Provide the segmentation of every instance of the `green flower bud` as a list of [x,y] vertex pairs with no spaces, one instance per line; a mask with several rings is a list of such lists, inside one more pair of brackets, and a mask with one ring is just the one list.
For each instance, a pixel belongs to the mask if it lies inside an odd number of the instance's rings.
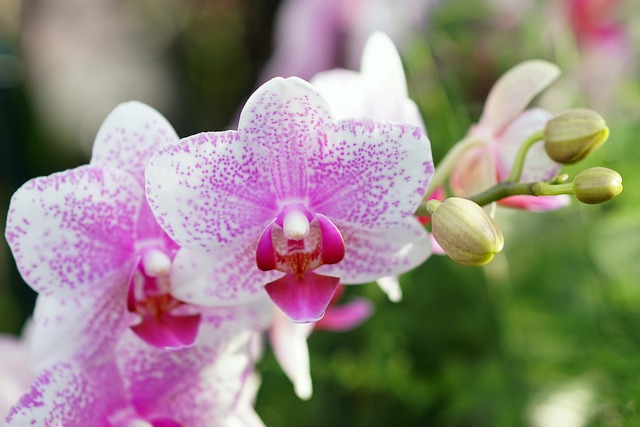
[[440,204],[430,203],[427,208],[432,211],[432,233],[434,238],[450,258],[459,263],[468,266],[478,266],[483,265],[491,261],[496,253],[502,250],[504,243],[503,235],[495,222],[478,204],[464,198],[450,197]]
[[576,198],[583,203],[590,204],[596,204],[605,202],[612,199],[618,195],[623,190],[622,181],[622,177],[616,171],[602,167],[595,167],[580,172],[575,178],[573,182],[573,188]]
[[544,146],[547,153],[551,159],[564,164],[574,163],[587,157],[607,140],[609,134],[609,130],[603,118],[597,113],[588,109],[572,109],[561,114],[547,122],[544,133],[545,142]]

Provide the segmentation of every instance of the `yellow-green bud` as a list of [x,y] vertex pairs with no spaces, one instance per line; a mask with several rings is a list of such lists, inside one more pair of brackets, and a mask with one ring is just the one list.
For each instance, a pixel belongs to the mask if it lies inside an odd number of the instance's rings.
[[428,208],[432,213],[432,234],[435,239],[449,257],[461,264],[468,266],[478,266],[483,265],[491,261],[496,253],[502,250],[504,243],[503,235],[494,220],[477,204],[467,199],[452,197],[439,204],[429,202]]
[[609,134],[609,130],[604,119],[597,112],[587,109],[573,109],[560,114],[546,123],[544,134],[545,141],[544,146],[547,153],[551,159],[564,164],[574,163],[587,157],[607,140]]
[[605,202],[612,199],[618,195],[623,190],[622,181],[622,177],[616,171],[602,167],[595,167],[580,172],[575,178],[573,182],[573,188],[576,198],[583,203],[590,204],[596,204]]

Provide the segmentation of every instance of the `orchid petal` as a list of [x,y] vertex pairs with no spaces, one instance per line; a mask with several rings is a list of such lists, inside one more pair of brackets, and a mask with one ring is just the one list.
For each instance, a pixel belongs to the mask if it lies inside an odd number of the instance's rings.
[[333,305],[328,307],[323,318],[316,323],[316,328],[320,330],[326,330],[336,332],[341,332],[348,331],[355,328],[367,320],[373,313],[373,304],[368,299],[362,298],[357,298],[347,303],[339,305]]
[[541,60],[529,60],[516,65],[499,78],[488,95],[479,123],[490,128],[494,134],[498,134],[517,116],[523,111],[533,98],[555,80],[560,74],[559,68],[554,64]]
[[322,317],[340,281],[338,277],[332,277],[308,272],[304,274],[287,274],[279,279],[269,283],[264,287],[267,293],[276,306],[282,310],[293,322],[301,323],[315,322]]
[[161,349],[172,350],[191,347],[195,344],[198,329],[200,322],[200,315],[176,316],[169,313],[162,313],[156,316],[152,315],[144,316],[141,323],[130,328],[142,339],[149,344]]
[[387,296],[390,301],[396,303],[401,301],[403,296],[399,281],[397,276],[391,275],[380,278],[376,281],[379,287]]
[[[325,100],[314,87],[299,78],[292,77],[287,79],[275,78],[262,85],[248,100],[241,113],[238,129],[242,136],[241,145],[258,146],[265,150],[268,164],[262,173],[271,177],[271,190],[279,200],[296,199],[304,199],[307,194],[307,166],[304,159],[309,135],[316,130],[332,123],[333,119]],[[263,193],[269,187],[262,188]]]
[[427,232],[417,219],[411,217],[404,220],[400,225],[384,230],[376,230],[364,229],[348,225],[337,224],[343,235],[347,250],[344,260],[338,264],[332,265],[325,265],[316,270],[320,274],[325,274],[340,277],[343,283],[348,284],[367,283],[389,275],[397,275],[408,271],[416,267],[425,261],[431,253],[431,247]]
[[256,264],[255,255],[256,245],[251,243],[242,247],[229,251],[210,253],[204,253],[182,249],[177,254],[174,259],[171,274],[172,294],[176,299],[198,305],[207,306],[226,306],[238,304],[256,299],[263,294],[263,286],[268,282],[280,277],[283,273],[276,271],[266,272],[259,270]]
[[22,186],[12,198],[7,221],[6,237],[15,257],[18,268],[26,282],[37,291],[49,294],[70,295],[80,291],[87,291],[115,285],[124,276],[125,281],[128,273],[135,229],[135,220],[144,191],[131,175],[125,172],[91,166],[83,166],[78,168],[31,180]]
[[333,69],[317,73],[309,82],[321,93],[328,103],[336,120],[352,118],[363,118],[367,117],[368,106],[365,101],[367,95],[364,81],[359,73],[355,71],[343,69]]
[[158,112],[148,105],[135,101],[130,101],[119,105],[109,114],[98,131],[94,144],[91,161],[91,165],[110,167],[128,172],[135,176],[143,187],[144,185],[144,170],[152,156],[161,147],[179,141],[178,136],[167,120]]
[[28,357],[28,350],[27,343],[23,342],[12,336],[6,335],[0,335],[0,416],[7,414],[12,406],[28,391],[32,380],[32,374],[29,372],[26,360]]
[[[497,161],[497,167],[499,179],[504,179],[508,176],[520,145],[529,137],[535,133],[544,130],[546,123],[552,117],[551,113],[539,108],[533,108],[522,113],[511,123],[499,137],[496,143]],[[544,141],[538,141],[527,152],[522,172],[521,181],[528,182],[549,180],[559,172],[561,165],[550,159],[544,148]]]
[[296,395],[301,399],[308,400],[312,394],[312,382],[310,374],[309,359],[309,352],[307,344],[307,339],[313,330],[314,323],[301,324],[292,322],[282,312],[277,312],[274,318],[274,322],[269,333],[270,342],[276,359],[284,372],[293,384]]
[[124,302],[126,289],[123,285],[106,292],[73,298],[62,298],[51,296],[39,295],[34,312],[34,322],[33,335],[30,352],[30,364],[33,370],[37,372],[60,361],[75,360],[81,363],[92,363],[97,359],[108,357],[120,336],[127,329],[129,319]]
[[484,144],[469,149],[461,155],[455,168],[450,178],[450,187],[454,194],[464,197],[468,197],[479,193],[488,189],[497,183],[496,169],[494,156],[491,146]]
[[316,217],[320,228],[321,238],[321,259],[324,264],[335,264],[341,261],[345,255],[345,246],[343,238],[338,228],[325,216],[321,214],[317,214]]
[[530,196],[524,195],[522,196],[513,196],[505,198],[499,201],[500,205],[536,212],[549,211],[557,210],[565,207],[569,205],[571,201],[571,197],[567,195],[549,196]]
[[411,216],[422,199],[426,188],[434,171],[429,142],[419,128],[409,125],[349,120],[345,120],[316,134],[316,145],[309,147],[307,163],[313,172],[310,176],[309,191],[310,208],[325,215],[332,220],[340,220],[360,227],[373,229],[391,227],[398,224],[401,218]]
[[118,346],[119,366],[133,406],[142,417],[152,420],[165,419],[175,420],[181,425],[200,427],[220,424],[233,409],[238,399],[249,367],[248,345],[252,336],[248,330],[243,333],[231,333],[223,328],[203,323],[199,336],[206,338],[195,347],[168,352],[143,344],[130,333],[124,335]]
[[367,88],[378,101],[383,101],[385,97],[393,102],[394,98],[406,98],[408,93],[405,74],[400,56],[392,40],[384,33],[380,31],[376,31],[369,36],[363,50],[361,66],[361,71],[366,83]]
[[13,407],[6,419],[6,427],[34,425],[47,426],[82,427],[88,426],[103,427],[111,427],[106,417],[111,410],[122,403],[122,390],[117,381],[118,375],[110,364],[101,366],[88,372],[81,370],[79,366],[74,364],[57,364],[43,372],[36,378],[29,392],[22,397],[17,405]]
[[238,132],[228,131],[216,133],[203,133],[181,140],[179,144],[165,147],[152,158],[146,171],[147,195],[151,208],[160,226],[181,246],[196,249],[212,250],[216,248],[231,249],[234,245],[243,246],[260,234],[268,222],[277,215],[277,207],[270,191],[269,177],[265,172],[267,155],[260,146],[242,143]]

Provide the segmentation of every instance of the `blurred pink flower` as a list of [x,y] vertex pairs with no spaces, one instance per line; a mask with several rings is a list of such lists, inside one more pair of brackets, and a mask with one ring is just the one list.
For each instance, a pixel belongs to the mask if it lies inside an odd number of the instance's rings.
[[[469,130],[466,142],[475,144],[463,153],[454,167],[450,180],[451,189],[456,195],[471,196],[486,190],[498,182],[507,178],[519,147],[529,136],[544,129],[546,123],[552,116],[548,111],[538,108],[525,109],[532,99],[558,77],[561,71],[554,65],[543,60],[529,60],[515,66],[506,73],[495,83],[488,96],[479,122]],[[542,141],[531,146],[526,158],[521,181],[546,181],[558,173],[561,166],[550,159],[545,153]],[[569,197],[556,196],[513,196],[503,200],[500,204],[531,210],[551,210],[566,206]]]
[[114,347],[105,344],[91,359],[80,360],[74,357],[58,360],[46,366],[37,376],[30,389],[11,410],[7,418],[7,426],[39,425],[46,426],[63,425],[67,427],[152,425],[157,427],[225,425],[231,427],[233,423],[225,424],[232,419],[253,420],[249,425],[258,426],[263,425],[251,407],[252,389],[246,396],[243,389],[253,370],[250,346],[256,331],[264,328],[266,319],[262,316],[256,316],[251,305],[242,308],[209,310],[203,316],[196,347],[167,351],[143,344],[131,331],[125,331]]
[[[210,274],[172,290],[178,298],[207,305],[236,304],[254,297],[264,288],[277,306],[295,322],[312,322],[321,318],[340,280],[345,283],[365,283],[390,274],[399,274],[420,264],[429,254],[416,251],[412,258],[404,254],[426,237],[421,224],[407,222],[420,202],[433,170],[428,140],[416,126],[365,120],[346,120],[335,122],[323,98],[311,85],[297,78],[277,78],[266,83],[251,96],[242,112],[238,131],[202,133],[182,140],[180,144],[161,150],[152,160],[147,170],[148,199],[158,221],[175,240],[185,247],[207,251],[209,256],[192,260],[208,266]],[[187,270],[176,269],[176,274],[189,274]]]
[[372,32],[378,30],[386,32],[397,45],[405,46],[413,34],[419,33],[424,26],[428,7],[433,4],[435,0],[288,0],[283,2],[276,18],[275,51],[263,74],[263,81],[276,76],[296,76],[306,79],[321,71],[344,65],[351,67],[356,66],[366,40]]

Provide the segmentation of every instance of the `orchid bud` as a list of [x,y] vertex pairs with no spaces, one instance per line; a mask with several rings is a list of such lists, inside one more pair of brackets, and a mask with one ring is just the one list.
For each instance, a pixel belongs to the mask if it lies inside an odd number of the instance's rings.
[[587,157],[607,140],[609,134],[609,130],[603,118],[593,110],[579,108],[566,111],[547,122],[544,134],[545,141],[544,146],[549,157],[557,162],[567,164],[574,163]]
[[441,203],[434,200],[429,201],[427,207],[432,213],[432,234],[435,239],[449,257],[460,264],[468,266],[478,266],[486,264],[492,260],[495,254],[502,250],[504,243],[503,235],[494,220],[477,204],[467,199],[452,197]]
[[573,188],[575,196],[580,202],[588,204],[597,204],[605,202],[614,198],[622,191],[622,177],[616,171],[602,167],[595,167],[580,172],[575,178],[573,182]]

